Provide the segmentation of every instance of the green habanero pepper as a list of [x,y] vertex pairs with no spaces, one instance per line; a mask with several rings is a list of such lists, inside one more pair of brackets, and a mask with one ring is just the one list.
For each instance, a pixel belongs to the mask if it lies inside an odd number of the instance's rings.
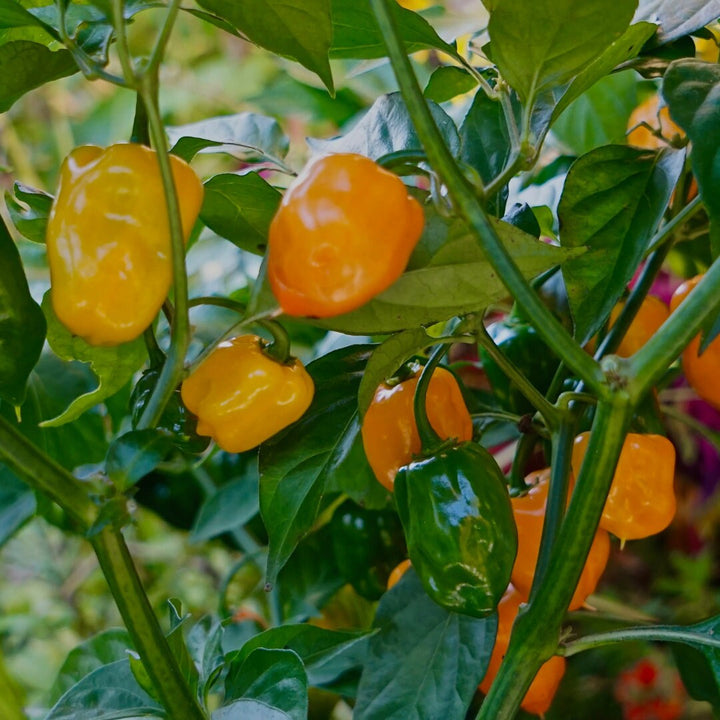
[[[159,428],[169,431],[172,435],[174,444],[181,450],[195,454],[203,452],[208,446],[211,438],[196,435],[197,417],[186,408],[181,398],[180,390],[176,389],[166,406],[158,424]],[[142,415],[144,409],[157,383],[160,373],[160,368],[151,368],[143,373],[134,388],[130,400],[130,407],[132,415],[132,424],[135,428]]]
[[[519,318],[509,316],[488,326],[487,332],[504,355],[522,372],[541,394],[545,394],[549,388],[559,361],[530,324]],[[479,356],[497,401],[502,408],[519,415],[534,413],[533,406],[510,380],[482,346],[478,346]]]
[[494,611],[508,585],[517,550],[517,535],[509,495],[502,472],[493,458],[484,448],[470,441],[448,448],[439,450],[435,455],[415,461],[399,470],[395,481],[394,494],[407,542],[410,560],[426,591],[433,600],[448,610],[476,617],[485,617]]
[[40,306],[35,302],[30,294],[21,259],[18,250],[3,221],[0,218],[0,397],[18,407],[24,402],[28,378],[40,357],[46,334],[46,321]]
[[330,524],[332,535],[333,551],[338,568],[345,580],[351,584],[358,594],[370,600],[378,600],[386,590],[387,580],[392,569],[406,557],[406,547],[401,524],[397,514],[392,510],[368,510],[361,507],[351,500],[346,500],[335,510]]

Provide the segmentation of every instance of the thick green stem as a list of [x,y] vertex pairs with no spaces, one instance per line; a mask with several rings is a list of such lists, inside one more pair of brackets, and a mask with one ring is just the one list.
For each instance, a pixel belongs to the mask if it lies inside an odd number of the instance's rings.
[[27,720],[27,716],[24,711],[22,698],[22,694],[18,685],[8,674],[1,656],[0,657],[0,717],[4,720]]
[[124,622],[161,702],[172,720],[207,720],[205,715],[186,682],[153,612],[143,588],[127,546],[120,531],[107,526],[90,540]]
[[162,25],[154,46],[147,66],[145,72],[151,75],[155,74],[161,62],[181,4],[180,0],[171,0],[168,5],[164,21]]
[[648,392],[658,381],[666,370],[699,331],[707,319],[720,309],[720,262],[715,262],[710,268],[701,281],[648,342],[629,361],[629,378],[628,391],[635,402]]
[[279,363],[283,364],[288,363],[291,359],[290,348],[291,350],[291,341],[289,335],[282,325],[275,320],[261,320],[259,324],[269,332],[273,338],[272,342],[266,345],[263,350],[268,356]]
[[512,464],[509,481],[509,486],[515,493],[527,491],[528,487],[525,481],[525,469],[531,456],[534,452],[538,438],[534,433],[529,433],[521,436],[517,444]]
[[441,344],[433,351],[421,373],[415,391],[413,401],[413,410],[423,453],[431,454],[443,441],[432,426],[427,415],[426,402],[426,397],[433,373],[447,350],[447,346]]
[[602,398],[610,393],[599,365],[581,349],[565,329],[546,307],[528,284],[508,251],[498,237],[472,187],[459,170],[428,108],[399,35],[391,9],[391,0],[371,0],[372,7],[382,32],[385,44],[403,97],[417,132],[433,168],[441,178],[460,214],[474,231],[490,263],[545,342],[552,347],[560,358]]
[[598,406],[589,445],[567,513],[558,533],[543,582],[526,610],[519,615],[514,626],[509,647],[502,665],[476,720],[510,720],[515,714],[526,691],[540,666],[557,651],[562,620],[580,576],[594,536],[610,486],[632,413],[632,408],[626,394],[616,391],[609,402],[602,402]]
[[124,8],[124,0],[112,0],[112,7],[113,23],[116,39],[116,48],[123,75],[126,83],[133,87],[137,84],[137,79],[129,49],[125,25]]
[[178,385],[182,380],[185,358],[190,338],[188,283],[185,262],[185,244],[177,192],[174,182],[167,143],[157,101],[157,84],[155,76],[144,76],[140,91],[147,113],[150,136],[158,158],[165,196],[171,237],[171,241],[174,299],[175,303],[171,331],[171,342],[167,357],[156,386],[138,424],[138,429],[154,427],[158,422],[167,403]]
[[78,526],[81,531],[85,532],[94,524],[99,508],[89,497],[87,487],[56,462],[45,454],[20,433],[4,418],[0,417],[0,460],[29,485],[47,496],[61,507]]

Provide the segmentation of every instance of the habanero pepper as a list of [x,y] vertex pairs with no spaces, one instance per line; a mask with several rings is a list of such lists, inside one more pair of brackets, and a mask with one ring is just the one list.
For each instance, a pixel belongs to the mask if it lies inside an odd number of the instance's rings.
[[357,154],[337,154],[314,158],[305,168],[286,192],[270,226],[267,271],[269,283],[284,312],[289,315],[325,318],[349,312],[361,306],[393,284],[403,272],[423,230],[424,216],[420,204],[410,195],[400,179],[368,158]]
[[[627,358],[633,355],[638,351],[653,337],[664,322],[668,319],[670,312],[668,307],[663,301],[656,297],[648,295],[644,299],[636,315],[615,352],[618,356]],[[609,329],[616,322],[624,306],[624,302],[620,302],[612,309],[608,324]]]
[[[625,439],[599,525],[623,541],[643,538],[659,533],[669,525],[675,515],[676,505],[674,487],[675,449],[671,442],[661,435],[629,433]],[[572,467],[575,474],[579,472],[589,443],[590,433],[585,431],[576,437],[572,453]]]
[[[421,443],[413,410],[413,400],[419,377],[418,374],[408,379],[390,386],[383,384],[378,388],[363,420],[361,432],[364,450],[369,463],[378,481],[392,492],[396,474],[401,467],[408,464],[421,450]],[[443,368],[435,368],[426,395],[426,410],[431,425],[442,439],[454,438],[459,441],[471,440],[473,431],[472,421],[458,384],[451,372]]]
[[197,434],[214,438],[220,448],[232,453],[244,452],[257,446],[300,418],[310,405],[314,394],[314,385],[312,379],[298,359],[291,359],[286,363],[280,363],[264,352],[261,339],[253,334],[233,338],[218,345],[181,385],[181,397],[186,407],[198,417]]
[[4,223],[0,217],[0,398],[18,406],[22,405],[25,397],[27,381],[40,356],[46,335],[46,322],[41,308],[33,299],[30,293],[19,252]]
[[[124,143],[108,147],[82,146],[72,151],[62,165],[57,195],[52,206],[47,226],[47,248],[51,279],[51,298],[57,318],[74,334],[94,345],[112,346],[135,339],[150,325],[164,302],[172,282],[171,238],[165,198],[157,155],[153,150],[138,144]],[[188,238],[199,213],[203,196],[203,185],[190,166],[178,157],[170,156],[172,175],[178,195],[184,238]]]

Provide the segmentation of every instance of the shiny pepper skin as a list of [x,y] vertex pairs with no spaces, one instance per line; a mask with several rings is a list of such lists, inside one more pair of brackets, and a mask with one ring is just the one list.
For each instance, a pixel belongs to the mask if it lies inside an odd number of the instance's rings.
[[517,549],[517,539],[508,492],[503,474],[491,454],[477,444],[467,442],[441,451],[436,455],[415,461],[400,469],[395,480],[394,496],[406,538],[409,558],[427,594],[438,604],[448,610],[476,617],[485,617],[494,611],[508,584]]
[[[363,420],[362,437],[365,454],[378,481],[392,492],[396,474],[401,467],[408,464],[422,449],[413,410],[413,400],[419,374],[409,379],[389,387],[383,384],[377,390]],[[443,440],[453,438],[459,441],[469,441],[472,437],[472,420],[466,406],[459,386],[452,373],[443,368],[438,368],[433,372],[426,396],[426,409],[431,426]]]
[[[512,626],[518,613],[520,604],[524,601],[523,597],[511,584],[498,605],[498,628],[494,647],[486,673],[479,687],[480,691],[487,694],[498,672],[505,654],[508,648]],[[564,657],[554,655],[541,666],[526,693],[521,704],[521,708],[530,714],[544,715],[549,709],[566,669],[566,661]]]
[[[94,345],[115,345],[135,339],[150,325],[164,302],[172,281],[171,238],[157,153],[140,144],[116,144],[105,149],[94,146],[81,146],[72,151],[62,165],[58,190],[49,217],[47,232],[47,248],[51,277],[52,304],[58,319],[74,334]],[[200,210],[203,197],[203,185],[190,166],[178,157],[171,156],[170,160],[181,213],[183,234],[187,240]]]
[[[532,487],[527,494],[510,499],[518,535],[518,552],[511,576],[512,583],[525,602],[529,597],[537,563],[546,509],[549,488],[550,468],[530,473],[524,480]],[[588,596],[593,593],[607,565],[610,549],[609,533],[600,528],[596,533],[578,584],[569,605],[569,610],[576,610],[583,606]]]
[[[701,336],[698,334],[683,351],[682,358],[683,371],[688,382],[698,395],[716,408],[720,409],[720,347],[720,338],[714,339],[700,355]],[[700,281],[703,276],[699,275],[681,284],[673,295],[670,304],[671,311],[675,310]]]
[[330,317],[349,312],[359,307],[392,285],[403,272],[423,230],[424,216],[420,204],[408,194],[406,187],[398,177],[364,156],[353,154],[337,154],[315,158],[309,163],[287,191],[271,224],[269,233],[268,278],[272,289],[284,312],[291,316]]
[[[675,449],[668,439],[659,435],[629,433],[625,440],[600,522],[600,527],[615,535],[622,541],[644,538],[659,533],[669,525],[675,515],[676,505],[674,487]],[[572,454],[573,473],[578,474],[587,449],[590,433],[585,432],[576,437]]]
[[288,364],[280,364],[262,351],[260,337],[249,335],[234,338],[219,345],[182,384],[181,395],[185,406],[198,417],[197,434],[212,437],[222,449],[232,453],[244,452],[257,446],[301,417],[310,405],[314,392],[314,382],[298,359]]
[[[636,315],[617,349],[614,353],[621,357],[630,357],[642,348],[656,333],[664,322],[668,319],[670,312],[668,306],[658,298],[648,295],[643,301]],[[615,323],[625,304],[621,302],[614,307],[609,318],[609,328]]]

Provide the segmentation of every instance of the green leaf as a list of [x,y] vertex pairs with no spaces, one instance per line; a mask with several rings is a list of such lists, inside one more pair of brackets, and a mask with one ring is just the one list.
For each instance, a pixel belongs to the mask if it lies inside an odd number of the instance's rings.
[[690,696],[696,700],[710,702],[715,710],[720,710],[720,676],[717,672],[717,667],[713,667],[704,653],[690,645],[672,644],[671,649],[682,681]]
[[45,244],[47,221],[54,197],[42,191],[31,188],[20,183],[14,183],[14,197],[9,193],[5,194],[6,203],[11,220],[18,232],[31,241]]
[[184,637],[184,627],[190,615],[183,615],[181,602],[175,599],[171,599],[167,602],[171,629],[167,636],[168,645],[176,661],[180,671],[192,694],[196,696],[199,682],[199,672],[193,661]]
[[224,657],[222,643],[224,632],[224,625],[214,616],[203,616],[189,631],[187,637],[187,648],[199,674],[200,687],[199,691],[200,697],[206,697],[218,674],[224,666]]
[[562,246],[569,248],[587,246],[590,250],[584,255],[569,261],[562,267],[578,342],[585,343],[603,324],[636,270],[654,232],[661,220],[684,163],[684,152],[665,150],[659,153],[611,144],[594,150],[576,161],[568,173],[559,206]]
[[310,684],[314,686],[320,686],[330,683],[342,674],[357,666],[359,657],[364,655],[368,635],[364,633],[335,631],[304,624],[288,624],[259,633],[246,642],[233,658],[233,662],[243,662],[256,648],[283,648],[293,650],[302,660],[307,671]]
[[198,514],[189,539],[191,543],[201,543],[229,531],[243,527],[259,511],[259,502],[257,482],[257,477],[249,476],[231,482],[223,486],[204,503]]
[[198,152],[227,153],[244,160],[268,159],[273,160],[284,157],[288,150],[289,142],[276,119],[250,112],[237,113],[239,114],[214,117],[186,125],[165,127],[168,137],[173,146],[171,152],[189,162]]
[[0,220],[0,398],[16,406],[21,406],[25,398],[29,376],[39,359],[46,336],[46,323],[42,311],[31,295],[19,252],[1,217]]
[[244,0],[240,2],[233,0],[197,0],[200,6],[229,22],[252,42],[272,52],[296,61],[317,74],[332,94],[333,82],[328,56],[333,34],[330,0]]
[[48,341],[53,351],[62,359],[89,362],[98,380],[97,388],[76,398],[60,415],[41,423],[41,428],[56,427],[75,420],[83,413],[117,392],[127,383],[146,360],[147,354],[142,338],[113,347],[96,347],[75,336],[60,323],[53,310],[49,290],[43,298],[42,308],[48,323]]
[[424,328],[414,328],[394,334],[377,347],[370,357],[362,377],[358,391],[358,405],[360,414],[362,418],[370,405],[377,389],[383,382],[394,375],[410,357],[428,347],[433,342],[433,338],[427,334]]
[[119,660],[95,669],[70,688],[57,702],[46,716],[45,720],[117,720],[121,718],[148,717],[166,717],[165,710],[152,699],[138,684],[131,670],[128,660]]
[[34,492],[8,469],[0,464],[0,548],[30,519],[36,514],[36,500]]
[[368,346],[351,346],[333,352],[309,364],[307,368],[315,384],[315,394],[312,404],[303,417],[286,431],[261,446],[259,457],[260,483],[260,508],[269,537],[269,551],[267,569],[267,581],[272,584],[300,540],[314,524],[326,486],[330,478],[344,466],[346,445],[345,438],[357,412],[356,393],[370,349]]
[[663,95],[667,101],[672,119],[686,132],[692,144],[691,159],[700,194],[711,218],[711,242],[714,257],[720,256],[720,197],[717,190],[720,184],[720,65],[694,60],[680,60],[671,64],[665,75],[663,83]]
[[[439,322],[455,316],[480,311],[507,296],[507,290],[486,259],[474,236],[458,218],[449,223],[439,218],[429,217],[419,245],[410,262],[409,268],[391,287],[357,310],[350,313],[314,323],[322,327],[350,334],[383,334]],[[561,248],[541,242],[517,228],[500,220],[490,219],[501,239],[525,277],[530,278],[585,251],[577,248]]]
[[290,720],[290,716],[284,712],[259,701],[253,700],[241,699],[217,710],[212,713],[212,720]]
[[173,446],[172,438],[169,433],[156,429],[146,429],[128,432],[116,439],[110,446],[106,459],[106,472],[108,476],[122,493],[134,485],[143,477],[153,470],[167,457]]
[[214,176],[205,183],[205,193],[200,218],[215,233],[229,240],[239,247],[252,253],[263,254],[267,247],[269,226],[282,198],[279,192],[256,173],[251,172],[244,175],[224,174]]
[[48,82],[74,74],[79,70],[71,54],[65,50],[52,51],[43,43],[25,40],[14,40],[3,42],[0,36],[0,112],[6,111],[25,93]]
[[685,0],[681,3],[671,0],[640,0],[633,22],[645,21],[653,23],[659,26],[655,40],[655,44],[665,44],[706,26],[720,17],[720,6],[717,0]]
[[0,29],[6,29],[18,27],[35,26],[39,25],[38,20],[15,0],[0,0]]
[[[382,35],[368,0],[332,0],[333,38],[329,56],[336,58],[371,59],[385,57],[387,52]],[[403,41],[408,54],[424,49],[437,49],[442,50],[454,56],[456,52],[455,46],[442,40],[431,25],[422,16],[393,3],[391,9],[394,15],[398,33]]]
[[380,601],[373,626],[380,630],[370,639],[368,657],[361,678],[353,717],[359,720],[436,720],[440,718],[463,718],[486,670],[494,644],[497,622],[496,614],[479,619],[448,612],[431,601],[424,592],[417,576],[411,567],[403,577]]
[[525,102],[532,103],[537,96],[545,91],[569,81],[600,55],[614,41],[626,31],[637,6],[637,0],[617,0],[609,13],[606,0],[586,0],[580,3],[575,0],[537,0],[529,4],[526,0],[501,0],[491,13],[488,29],[492,44],[492,57],[504,79],[514,88]]
[[427,84],[424,91],[424,96],[429,100],[439,103],[445,102],[470,91],[477,85],[477,80],[467,71],[462,68],[454,66],[441,66],[434,71]]
[[[308,143],[314,152],[323,154],[338,153],[358,153],[374,160],[400,150],[411,150],[422,151],[423,147],[418,137],[406,106],[400,93],[391,93],[379,97],[360,120],[345,135],[329,140],[308,138]],[[441,107],[434,103],[429,102],[430,110],[448,146],[453,154],[458,154],[460,142],[457,129],[453,121]]]
[[284,711],[293,720],[305,720],[308,710],[307,677],[302,660],[294,651],[287,649],[275,649],[257,648],[240,662],[230,662],[225,680],[225,698],[231,700],[242,698],[249,698],[263,702],[272,707]]
[[129,635],[125,629],[113,628],[101,632],[80,644],[69,653],[59,671],[50,693],[50,697],[55,701],[77,683],[93,671],[101,667],[117,661],[127,660],[127,650],[132,649],[133,645]]

